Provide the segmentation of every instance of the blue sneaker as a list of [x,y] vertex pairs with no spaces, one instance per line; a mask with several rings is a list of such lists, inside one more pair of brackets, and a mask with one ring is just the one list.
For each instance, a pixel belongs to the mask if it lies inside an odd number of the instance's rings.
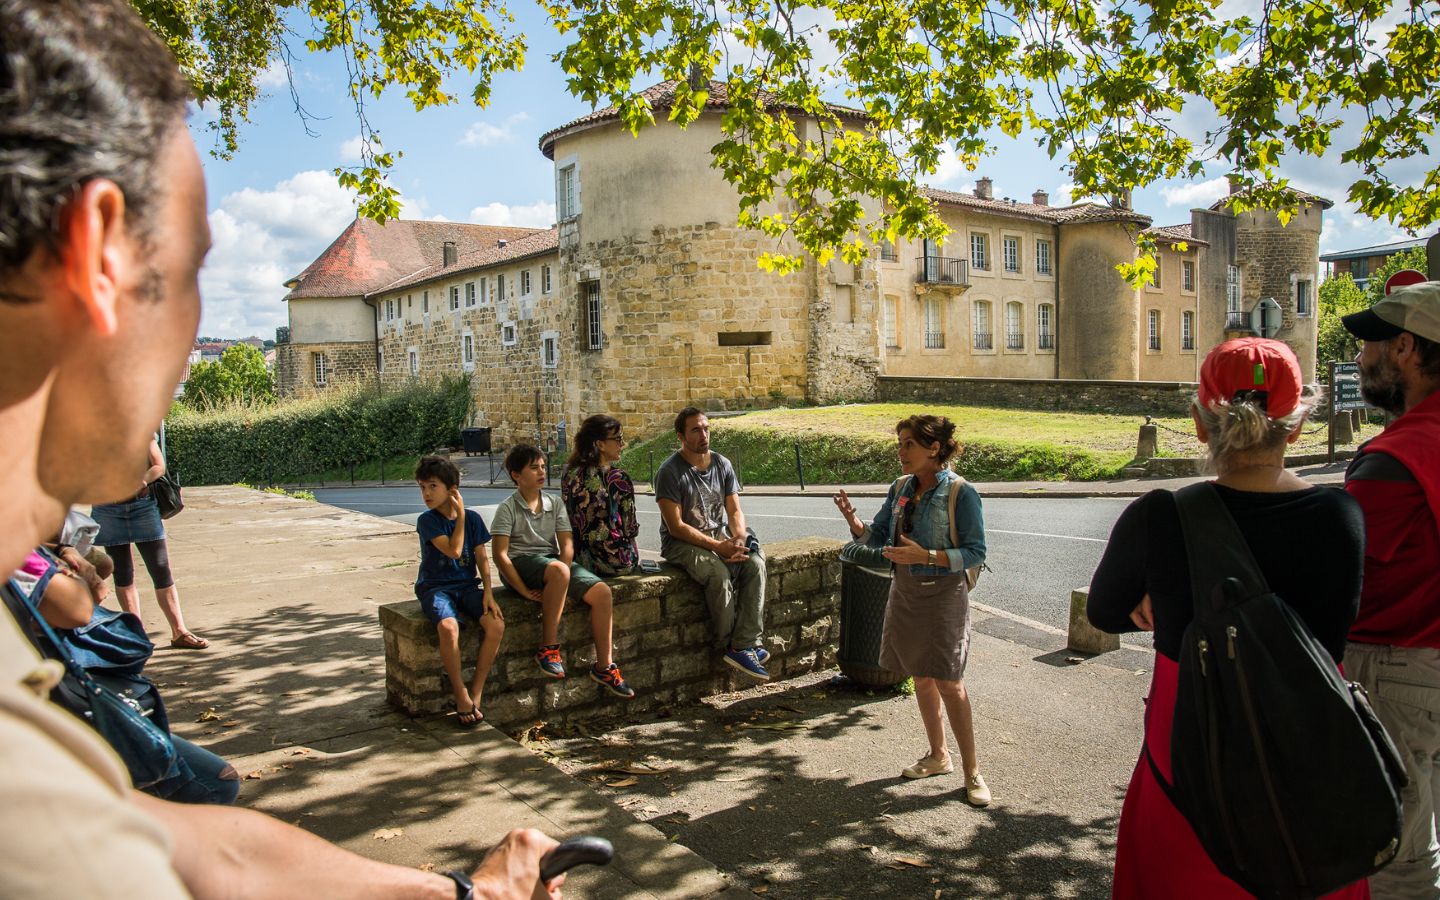
[[771,655],[764,647],[756,646],[758,647],[753,648],[757,659],[762,666],[768,663]]
[[539,667],[547,676],[558,679],[566,678],[566,673],[558,645],[541,646],[535,657],[536,662]]
[[770,677],[758,657],[756,649],[752,648],[741,650],[726,650],[723,661],[757,681],[768,681]]

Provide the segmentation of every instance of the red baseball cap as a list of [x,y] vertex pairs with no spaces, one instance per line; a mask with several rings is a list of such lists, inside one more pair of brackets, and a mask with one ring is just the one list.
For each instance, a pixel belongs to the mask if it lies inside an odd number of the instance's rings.
[[1267,338],[1249,337],[1224,342],[1212,349],[1201,365],[1200,373],[1199,402],[1208,408],[1217,403],[1247,402],[1260,406],[1271,419],[1280,418],[1293,412],[1299,404],[1303,387],[1299,364],[1292,350],[1284,343]]

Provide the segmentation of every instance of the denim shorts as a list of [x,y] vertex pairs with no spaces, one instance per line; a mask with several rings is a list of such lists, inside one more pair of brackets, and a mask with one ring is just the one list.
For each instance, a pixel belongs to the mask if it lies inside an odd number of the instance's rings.
[[446,618],[461,620],[461,613],[475,621],[483,616],[485,611],[483,602],[484,594],[482,587],[471,585],[437,589],[419,598],[422,610],[431,624],[437,625]]
[[[545,569],[552,562],[559,561],[552,557],[535,554],[522,554],[511,557],[511,561],[520,577],[528,588],[535,589],[542,589]],[[570,579],[567,594],[571,599],[580,600],[595,585],[604,582],[601,578],[583,566],[573,562],[569,565]]]

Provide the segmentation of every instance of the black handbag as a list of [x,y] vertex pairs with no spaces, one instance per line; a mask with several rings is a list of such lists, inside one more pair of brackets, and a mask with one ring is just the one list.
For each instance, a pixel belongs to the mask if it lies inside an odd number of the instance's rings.
[[170,519],[184,509],[179,481],[168,471],[149,485],[150,496],[155,500],[161,519]]
[[[3,585],[4,600],[22,629],[31,636],[42,655],[60,661],[66,669],[66,676],[51,695],[55,702],[88,723],[110,744],[124,763],[136,788],[145,788],[180,774],[180,760],[169,731],[168,718],[158,692],[149,680],[138,674],[93,676],[75,660],[66,643],[36,610],[36,595],[41,595],[56,570],[53,566],[27,594],[12,578]],[[39,630],[38,640],[21,616],[22,610]]]

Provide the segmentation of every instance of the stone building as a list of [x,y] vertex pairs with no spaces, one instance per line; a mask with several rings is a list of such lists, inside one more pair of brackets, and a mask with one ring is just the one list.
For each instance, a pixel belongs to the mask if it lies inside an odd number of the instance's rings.
[[[1051,206],[1042,191],[1026,202],[993,197],[990,179],[981,178],[973,195],[927,189],[952,233],[945,245],[908,241],[877,247],[861,266],[834,261],[782,277],[759,270],[755,258],[765,250],[795,252],[794,247],[737,226],[738,197],[709,162],[726,102],[723,84],[712,83],[706,112],[686,130],[664,121],[632,137],[613,108],[599,110],[542,135],[539,150],[554,162],[558,225],[542,230],[415,222],[354,223],[290,286],[290,327],[276,364],[281,393],[304,394],[346,378],[377,378],[384,385],[441,373],[473,372],[477,424],[492,426],[499,442],[553,438],[557,424],[609,411],[636,434],[662,429],[680,406],[735,410],[778,402],[871,399],[880,375],[1194,382],[1201,351],[1249,324],[1249,313],[1266,296],[1280,311],[1267,319],[1313,369],[1313,289],[1320,218],[1329,201],[1309,197],[1286,229],[1270,213],[1232,215],[1219,208],[1192,211],[1191,223],[1158,228],[1126,203]],[[1116,274],[1115,264],[1134,260],[1136,235],[1147,228],[1161,245],[1157,279],[1139,291]],[[675,84],[666,82],[644,92],[657,113],[672,103]],[[847,124],[862,124],[859,112],[837,109]],[[801,140],[816,123],[799,118]]]

